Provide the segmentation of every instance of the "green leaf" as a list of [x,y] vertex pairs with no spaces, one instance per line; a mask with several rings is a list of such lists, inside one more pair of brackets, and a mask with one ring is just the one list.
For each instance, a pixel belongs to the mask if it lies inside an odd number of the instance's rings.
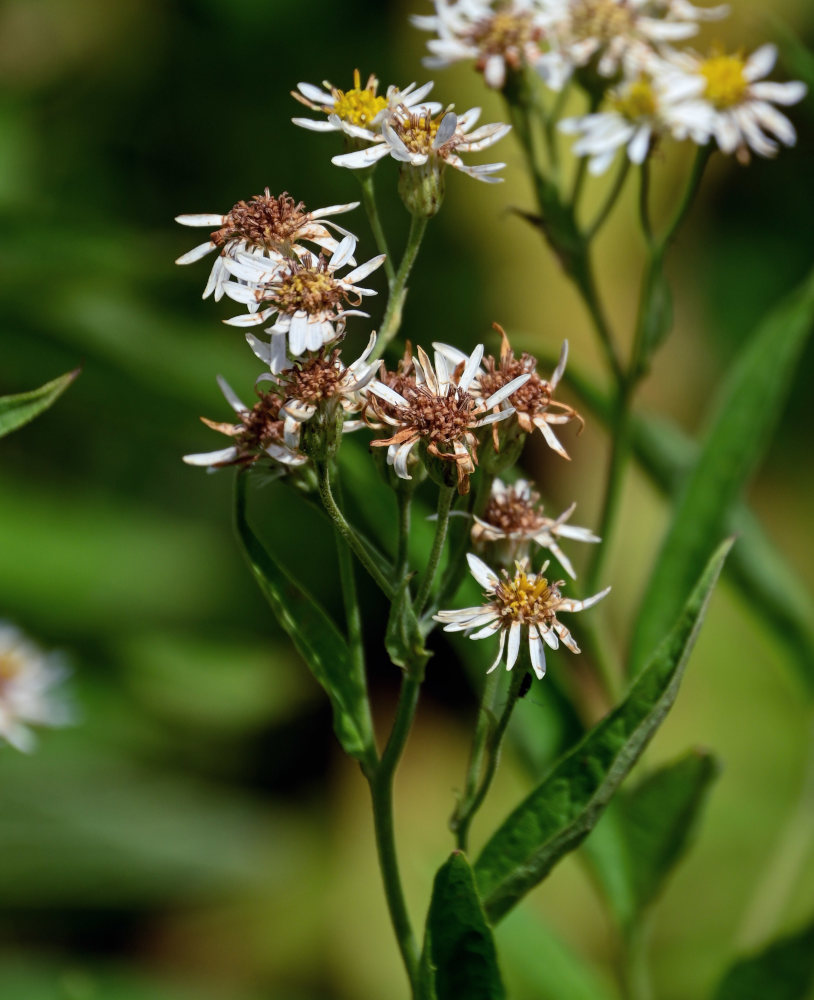
[[238,473],[236,478],[235,515],[236,530],[252,572],[281,626],[289,635],[298,651],[330,698],[334,717],[334,730],[342,746],[348,754],[361,760],[369,754],[374,745],[369,719],[367,697],[363,679],[356,676],[347,642],[331,619],[318,603],[298,585],[268,552],[255,535],[246,518],[246,473]]
[[477,891],[473,872],[464,854],[456,850],[438,871],[435,878],[427,922],[422,969],[434,969],[434,992],[426,995],[442,1000],[504,1000],[505,992],[500,974],[492,931],[487,922]]
[[410,578],[406,577],[400,584],[392,604],[385,635],[385,646],[392,662],[401,667],[414,667],[421,669],[430,655],[424,647],[422,633],[413,606],[410,591]]
[[654,771],[630,792],[622,790],[585,843],[585,851],[621,926],[629,926],[640,912],[656,899],[663,888],[666,880],[692,842],[711,783],[719,773],[719,761],[706,751],[692,751],[677,760]]
[[642,311],[639,321],[642,327],[642,363],[646,366],[651,355],[667,336],[673,326],[673,306],[671,289],[664,272],[663,259],[659,254],[651,264],[646,279],[647,283],[642,302]]
[[485,846],[475,866],[479,889],[491,921],[497,920],[512,908],[530,889],[540,882],[564,855],[577,847],[597,822],[610,799],[664,719],[675,698],[686,663],[700,627],[709,598],[732,542],[728,540],[715,552],[688,599],[673,631],[660,645],[623,702],[556,763],[540,785],[510,815]]
[[714,994],[714,1000],[806,1000],[814,986],[814,922],[798,932],[775,941],[758,954],[736,962],[725,975]]
[[52,405],[65,390],[80,374],[81,368],[77,368],[33,390],[25,393],[0,397],[0,438],[28,423]]
[[804,284],[762,323],[734,364],[718,396],[716,408],[697,461],[679,497],[673,519],[647,587],[635,632],[630,663],[633,673],[639,669],[649,651],[678,612],[683,594],[702,568],[706,553],[723,538],[742,490],[760,458],[781,409],[794,368],[814,320],[814,272]]

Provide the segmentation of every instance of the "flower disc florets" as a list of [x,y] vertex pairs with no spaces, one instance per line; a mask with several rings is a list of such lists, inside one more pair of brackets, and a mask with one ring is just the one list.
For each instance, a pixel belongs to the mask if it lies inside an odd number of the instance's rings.
[[564,581],[549,584],[548,580],[542,575],[527,575],[524,564],[517,563],[515,575],[510,576],[507,570],[502,570],[502,578],[495,587],[494,595],[496,605],[502,618],[526,624],[551,623],[555,618],[556,609],[561,600],[560,586]]

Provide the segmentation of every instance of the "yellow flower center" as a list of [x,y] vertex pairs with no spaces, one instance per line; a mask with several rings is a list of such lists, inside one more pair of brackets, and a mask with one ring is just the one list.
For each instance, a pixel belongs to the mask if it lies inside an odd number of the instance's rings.
[[12,648],[0,653],[0,691],[8,683],[16,678],[22,671],[24,664],[23,657],[16,651]]
[[410,152],[429,154],[441,120],[446,112],[441,112],[439,116],[435,119],[423,113],[413,113],[397,114],[393,120],[393,127]]
[[334,90],[334,111],[341,119],[357,126],[366,127],[370,125],[381,111],[387,107],[387,99],[376,94],[378,83],[374,77],[370,77],[365,88],[361,87],[359,70],[354,70],[354,87],[348,91]]
[[571,17],[572,29],[575,36],[582,39],[593,38],[599,39],[604,45],[616,37],[629,34],[632,29],[634,17],[625,0],[578,0],[572,4]]
[[471,37],[484,53],[504,53],[509,49],[522,46],[539,36],[539,32],[534,31],[531,13],[498,12],[493,16],[478,23],[471,32]]
[[322,265],[306,262],[305,267],[294,264],[288,274],[284,275],[274,292],[273,299],[282,312],[290,314],[299,311],[303,311],[312,316],[334,308],[346,297],[345,291]]
[[515,578],[501,580],[494,591],[501,606],[501,615],[521,621],[540,621],[553,614],[552,604],[555,596],[546,578],[535,575],[529,576],[518,564]]
[[744,74],[744,60],[737,55],[715,54],[701,64],[701,73],[706,81],[705,96],[718,108],[729,108],[741,102],[748,86],[748,82]]
[[657,107],[656,98],[650,80],[642,76],[627,87],[624,93],[614,97],[613,105],[618,112],[628,119],[634,121],[644,117],[649,117],[655,114]]

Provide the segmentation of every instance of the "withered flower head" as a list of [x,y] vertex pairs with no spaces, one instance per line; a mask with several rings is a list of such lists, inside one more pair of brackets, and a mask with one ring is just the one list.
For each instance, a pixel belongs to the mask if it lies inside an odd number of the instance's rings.
[[500,645],[497,657],[488,672],[498,668],[506,649],[506,669],[511,670],[517,660],[522,633],[526,629],[530,660],[537,677],[542,679],[546,669],[544,644],[556,650],[561,642],[575,654],[580,651],[568,628],[557,619],[559,613],[585,610],[598,602],[609,592],[610,587],[582,601],[563,598],[560,590],[565,581],[552,581],[544,576],[549,562],[544,563],[538,573],[528,573],[528,560],[517,561],[513,575],[504,569],[500,576],[475,555],[469,554],[467,558],[472,575],[485,591],[486,603],[480,606],[456,610],[439,611],[433,618],[445,624],[444,631],[465,631],[471,639],[479,640],[500,632]]
[[599,538],[588,529],[566,524],[577,504],[570,506],[555,519],[545,517],[537,494],[528,481],[521,479],[508,487],[496,477],[486,509],[481,517],[475,516],[472,531],[472,541],[479,548],[491,543],[496,550],[498,561],[504,564],[510,564],[527,555],[532,542],[551,551],[569,575],[575,579],[576,575],[570,561],[558,544],[560,538],[569,538],[584,542],[599,542]]
[[455,463],[459,493],[464,494],[469,491],[469,477],[477,466],[477,439],[473,431],[487,424],[507,418],[514,411],[510,409],[491,411],[526,380],[527,376],[506,385],[488,399],[477,399],[468,392],[484,351],[480,344],[468,359],[459,377],[453,383],[443,357],[438,358],[435,371],[423,348],[418,347],[418,357],[413,359],[416,386],[404,395],[379,380],[372,382],[368,388],[369,407],[365,415],[372,426],[388,425],[397,431],[389,438],[373,440],[372,446],[388,446],[388,460],[400,478],[410,479],[406,461],[412,449],[421,440],[430,455],[442,461]]
[[[274,197],[267,187],[263,195],[258,195],[247,201],[241,200],[224,215],[212,214],[187,214],[176,217],[176,221],[185,226],[215,228],[208,241],[199,245],[177,259],[176,264],[191,264],[216,249],[220,251],[213,267],[203,295],[204,299],[213,293],[216,301],[222,297],[229,276],[224,260],[243,252],[255,253],[262,261],[265,255],[276,259],[300,255],[308,249],[302,243],[314,244],[322,253],[331,254],[338,248],[338,241],[319,220],[358,207],[358,202],[336,205],[310,212],[286,192]],[[333,223],[327,223],[344,236],[348,231]]]
[[258,400],[251,408],[244,405],[223,377],[218,376],[218,383],[225,397],[237,415],[238,423],[216,422],[202,416],[201,421],[211,428],[232,438],[234,443],[229,447],[215,452],[185,455],[184,460],[187,464],[215,468],[231,465],[248,466],[267,456],[282,465],[293,466],[304,464],[306,458],[284,444],[284,421],[281,413],[282,399],[276,392],[257,390]]

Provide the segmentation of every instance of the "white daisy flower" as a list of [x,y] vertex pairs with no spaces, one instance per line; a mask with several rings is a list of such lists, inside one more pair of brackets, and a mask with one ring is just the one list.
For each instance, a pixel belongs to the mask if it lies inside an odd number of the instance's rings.
[[351,262],[356,244],[355,236],[346,236],[330,258],[312,256],[306,252],[298,259],[273,257],[269,260],[246,254],[227,260],[226,267],[242,283],[230,282],[224,286],[228,297],[249,306],[251,312],[224,321],[229,325],[247,327],[263,324],[275,316],[273,324],[268,329],[272,336],[269,363],[273,373],[278,373],[289,365],[286,355],[286,344],[291,355],[296,359],[308,351],[316,351],[342,335],[347,317],[353,315],[368,316],[357,308],[364,298],[378,293],[358,284],[384,262],[385,254],[378,255],[341,276],[336,273]]
[[509,69],[517,71],[525,65],[535,67],[542,54],[540,43],[549,19],[543,5],[535,0],[510,0],[496,5],[488,0],[450,3],[446,0],[433,0],[436,13],[432,15],[412,15],[411,22],[418,28],[436,33],[437,37],[428,41],[427,47],[431,54],[423,60],[425,67],[442,68],[463,60],[474,60],[476,69],[483,74],[486,84],[495,89],[503,89]]
[[774,45],[765,44],[748,57],[716,51],[706,58],[690,52],[673,53],[671,61],[683,75],[683,82],[694,81],[698,96],[707,108],[711,118],[710,131],[721,151],[727,154],[736,153],[741,161],[748,161],[750,149],[762,157],[773,157],[779,150],[778,141],[788,147],[796,144],[796,132],[791,121],[773,105],[787,106],[799,102],[807,92],[805,84],[798,81],[781,83],[762,79],[774,69],[778,51]]
[[501,577],[475,555],[467,554],[471,574],[484,589],[487,601],[484,605],[456,610],[439,611],[433,618],[443,624],[446,632],[465,631],[470,639],[479,640],[500,633],[500,644],[497,657],[488,672],[494,671],[505,657],[506,669],[511,670],[517,661],[521,640],[525,630],[531,664],[537,677],[542,680],[546,669],[544,645],[556,650],[561,642],[574,653],[581,652],[568,628],[557,619],[559,613],[585,610],[598,602],[610,591],[610,587],[582,601],[563,598],[560,590],[565,581],[550,581],[544,576],[549,562],[544,563],[538,573],[528,573],[528,560],[517,562],[513,576],[503,569]]
[[[565,424],[573,420],[578,422],[581,430],[584,425],[582,417],[571,407],[552,397],[565,371],[568,353],[568,342],[564,340],[559,361],[549,381],[537,375],[537,358],[525,352],[516,359],[505,331],[497,324],[492,325],[501,335],[502,340],[499,359],[487,355],[471,381],[470,392],[478,399],[493,398],[500,389],[508,384],[520,386],[519,391],[513,389],[506,404],[512,408],[519,426],[526,433],[532,433],[535,428],[539,429],[549,447],[568,460],[567,452],[552,429],[552,425]],[[434,343],[436,358],[442,356],[453,365],[455,378],[466,362],[467,356],[457,348],[443,343]],[[516,380],[523,375],[527,376],[521,384]]]
[[223,377],[217,376],[218,385],[238,418],[238,423],[217,422],[201,417],[202,422],[211,428],[232,438],[234,443],[230,447],[207,453],[188,454],[182,460],[189,465],[208,467],[210,471],[226,466],[235,465],[248,466],[267,456],[283,466],[296,466],[304,464],[307,459],[284,444],[284,418],[280,411],[283,400],[273,392],[257,390],[258,400],[252,407],[246,407]]
[[[347,367],[341,362],[339,348],[326,355],[324,349],[317,355],[295,365],[278,376],[268,376],[278,387],[284,398],[279,414],[284,419],[284,439],[289,449],[299,448],[302,427],[321,408],[339,407],[346,415],[360,412],[365,402],[362,392],[374,376],[377,362],[368,363],[368,359],[375,346],[377,335],[373,332],[363,353]],[[364,425],[360,420],[344,420],[342,430],[346,432],[359,429]]]
[[61,657],[55,653],[46,654],[29,641],[17,628],[6,622],[0,622],[0,737],[20,751],[29,752],[35,748],[36,740],[29,726],[63,726],[71,721],[72,713],[66,701],[55,695],[54,688],[64,680],[68,672]]
[[[387,109],[402,105],[409,109],[421,104],[434,85],[431,81],[417,88],[414,82],[402,90],[392,85],[388,87],[385,95],[378,95],[379,81],[374,75],[370,75],[363,89],[358,68],[354,73],[354,87],[347,91],[343,91],[324,80],[323,89],[308,83],[298,83],[298,91],[291,92],[294,98],[309,108],[327,115],[327,120],[304,118],[292,118],[293,123],[310,130],[320,132],[342,132],[349,137],[374,142],[381,141],[380,124]],[[433,114],[441,110],[440,104],[430,102],[424,104]]]
[[589,172],[594,175],[602,174],[613,161],[619,149],[625,147],[629,160],[638,166],[645,161],[655,141],[668,134],[680,139],[688,137],[700,145],[707,145],[712,128],[713,116],[709,107],[697,98],[698,89],[692,77],[670,72],[666,64],[652,59],[648,64],[648,71],[626,80],[608,92],[607,99],[610,106],[607,110],[562,120],[558,126],[562,132],[579,136],[572,147],[575,155],[580,157],[589,156]]
[[269,266],[265,255],[277,259],[305,253],[308,248],[302,244],[314,244],[322,253],[333,254],[339,243],[326,227],[330,227],[343,236],[349,235],[347,230],[333,222],[323,223],[319,220],[355,209],[360,202],[335,205],[309,212],[285,192],[275,198],[266,187],[264,194],[237,203],[225,215],[211,214],[188,214],[176,216],[176,221],[185,226],[214,229],[208,240],[179,257],[175,263],[181,265],[191,264],[215,250],[219,251],[203,293],[203,299],[214,293],[215,301],[220,300],[230,276],[226,268],[226,260],[240,252],[255,254]]
[[421,441],[430,455],[444,462],[453,462],[456,467],[459,493],[464,494],[469,491],[469,477],[478,465],[476,429],[510,417],[514,411],[510,408],[493,410],[528,380],[529,375],[525,374],[503,386],[487,399],[476,399],[468,391],[477,372],[483,353],[483,346],[479,345],[467,359],[462,372],[453,382],[443,356],[437,356],[435,370],[423,349],[419,347],[413,365],[416,377],[416,387],[403,395],[381,381],[372,381],[368,387],[368,407],[365,416],[372,427],[388,426],[396,431],[390,438],[372,440],[371,446],[388,448],[387,460],[401,479],[410,479],[407,462],[412,449]]
[[459,153],[484,150],[507,134],[512,126],[502,123],[491,123],[471,132],[480,114],[481,108],[473,108],[458,117],[451,109],[433,117],[432,112],[424,107],[416,111],[401,105],[387,112],[382,121],[381,142],[363,149],[332,157],[333,164],[354,169],[367,167],[388,155],[404,165],[416,168],[423,168],[439,173],[446,164],[482,181],[495,182],[503,180],[491,175],[504,167],[506,163],[496,163],[473,166],[464,164]]
[[588,529],[566,523],[576,507],[575,502],[555,519],[543,516],[538,494],[533,491],[529,482],[522,479],[507,487],[500,478],[496,478],[493,483],[490,499],[481,517],[475,516],[471,534],[473,543],[479,547],[488,543],[495,547],[501,563],[510,564],[527,555],[532,542],[551,551],[571,578],[576,580],[576,574],[570,561],[559,546],[560,539],[566,538],[588,543],[597,543],[601,539]]
[[729,9],[724,6],[709,8],[698,7],[686,0],[546,0],[553,15],[547,35],[550,49],[538,63],[538,70],[552,90],[560,90],[575,70],[594,62],[600,76],[611,77],[617,74],[624,61],[630,67],[643,68],[654,49],[692,37],[699,30],[699,21],[718,19],[726,15]]

